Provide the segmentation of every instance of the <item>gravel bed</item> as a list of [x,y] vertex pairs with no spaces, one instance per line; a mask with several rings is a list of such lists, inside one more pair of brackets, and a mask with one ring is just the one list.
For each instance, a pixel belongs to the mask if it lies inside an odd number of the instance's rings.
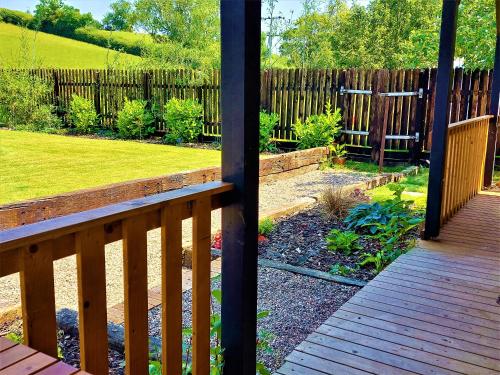
[[[340,253],[328,251],[325,238],[332,228],[342,229],[342,223],[334,220],[330,220],[326,218],[319,203],[307,210],[280,218],[276,221],[276,225],[268,240],[259,243],[259,253],[261,257],[297,266],[305,267],[328,272],[333,264],[338,263],[354,268],[361,253],[366,252],[374,252],[380,247],[374,241],[360,240],[363,245],[363,250],[356,252],[349,256],[345,256]],[[365,280],[371,280],[375,275],[368,269],[360,268],[345,276]]]
[[[258,274],[258,311],[269,311],[269,315],[258,322],[258,330],[265,330],[271,334],[270,343],[272,353],[258,353],[258,360],[263,361],[272,372],[279,368],[288,354],[301,342],[359,290],[358,287],[342,285],[270,268],[260,267]],[[161,331],[161,305],[149,311],[149,327],[151,336],[159,336]],[[183,296],[183,325],[188,328],[191,324],[191,291],[186,291]],[[212,281],[212,289],[220,289],[220,279],[216,278]],[[215,303],[214,312],[220,312],[220,307]]]
[[[261,216],[277,210],[292,206],[307,197],[314,197],[325,188],[332,185],[339,186],[352,184],[370,179],[372,175],[364,173],[329,170],[316,170],[305,174],[260,185],[259,206]],[[77,309],[76,258],[72,256],[54,262],[54,268],[56,299],[57,309],[65,307],[73,309]],[[106,245],[106,261],[107,305],[112,306],[123,301],[123,274],[122,241]],[[160,241],[160,229],[148,232],[148,288],[158,286],[161,274]],[[16,274],[0,279],[0,308],[20,304],[19,276]],[[189,245],[191,238],[191,219],[183,221],[183,237],[185,245]],[[212,230],[214,234],[220,227],[220,209],[212,212]]]

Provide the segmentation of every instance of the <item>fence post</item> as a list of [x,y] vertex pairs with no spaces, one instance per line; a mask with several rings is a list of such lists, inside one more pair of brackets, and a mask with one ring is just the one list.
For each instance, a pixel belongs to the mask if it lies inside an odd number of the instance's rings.
[[100,100],[101,95],[100,88],[101,90],[100,76],[100,72],[95,70],[94,74],[95,78],[94,89],[94,104],[96,112],[96,113],[100,115],[101,123],[103,126],[104,124],[104,116],[102,116],[101,109],[101,98]]
[[415,119],[415,128],[411,130],[413,130],[413,134],[418,135],[418,139],[415,139],[410,150],[410,156],[413,163],[419,162],[423,150],[424,138],[424,128],[425,110],[425,106],[427,95],[427,89],[430,73],[429,69],[427,69],[419,72],[418,79],[419,80],[417,89],[419,93],[417,100]]
[[384,121],[384,108],[383,106],[384,102],[383,97],[378,94],[384,92],[387,88],[389,83],[389,79],[388,71],[384,69],[381,69],[373,73],[372,82],[372,100],[370,118],[371,120],[369,130],[368,142],[372,149],[371,152],[371,157],[372,161],[379,161]]
[[59,76],[59,71],[54,69],[53,72],[54,87],[53,96],[54,94],[53,101],[54,105],[56,108],[56,112],[59,117],[61,116],[62,112],[60,106],[60,97]]

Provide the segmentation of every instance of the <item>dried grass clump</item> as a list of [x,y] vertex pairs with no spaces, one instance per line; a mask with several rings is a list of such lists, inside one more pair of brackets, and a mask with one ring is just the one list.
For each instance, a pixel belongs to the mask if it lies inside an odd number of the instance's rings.
[[330,219],[342,219],[348,214],[348,210],[356,204],[357,200],[352,194],[347,194],[340,188],[330,187],[323,191],[320,198],[320,202],[322,206],[326,216]]

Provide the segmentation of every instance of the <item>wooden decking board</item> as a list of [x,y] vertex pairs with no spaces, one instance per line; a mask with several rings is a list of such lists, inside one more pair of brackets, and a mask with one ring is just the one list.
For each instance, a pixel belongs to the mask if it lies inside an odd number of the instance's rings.
[[472,282],[463,281],[463,280],[435,275],[429,273],[423,274],[420,272],[402,267],[396,264],[397,265],[390,265],[387,269],[391,271],[389,274],[395,278],[400,277],[400,275],[406,275],[409,277],[418,277],[422,283],[429,282],[434,282],[443,285],[447,288],[464,287],[462,288],[468,289],[468,293],[472,293],[484,296],[490,298],[496,298],[497,296],[495,287],[484,285],[479,285]]
[[12,342],[6,338],[0,337],[0,347],[6,350],[0,350],[0,375],[30,375],[34,374],[41,375],[91,375],[87,373],[63,363],[57,359],[28,347],[20,344],[15,344],[12,346],[8,347]]
[[[353,332],[360,335],[370,337],[375,340],[380,340],[382,336],[384,341],[392,342],[391,343],[408,347],[418,351],[417,355],[414,359],[429,363],[437,366],[439,362],[435,363],[429,362],[425,352],[438,356],[437,360],[442,356],[448,358],[453,361],[452,365],[446,367],[458,371],[462,369],[475,373],[487,373],[488,369],[500,370],[499,362],[491,359],[486,363],[484,357],[462,350],[424,340],[420,337],[414,337],[401,334],[398,332],[392,332],[388,336],[388,331],[383,328],[364,325],[358,322],[340,318],[336,313],[322,326],[316,331],[329,335],[331,330],[341,329]],[[325,330],[326,326],[330,326],[330,330]],[[426,357],[423,360],[418,358],[422,356]],[[467,367],[464,363],[471,365]],[[372,340],[375,344],[377,342]]]
[[497,349],[500,344],[500,340],[490,338],[475,332],[469,332],[463,329],[446,326],[426,321],[414,316],[409,316],[402,311],[402,315],[394,312],[390,312],[366,306],[353,304],[349,302],[342,306],[342,309],[357,314],[364,315],[378,319],[390,323],[394,323],[409,327],[434,333],[438,332],[444,336],[443,341],[454,339],[462,340],[474,344],[478,345],[478,348],[482,348],[488,352],[488,356],[495,358],[500,355]]
[[398,259],[345,304],[290,354],[280,374],[285,375],[293,373],[307,375],[347,373],[336,368],[339,364],[367,373],[387,374],[407,372],[425,374],[461,373],[466,374],[500,374],[500,245],[500,193],[480,193],[467,204],[446,224],[438,241],[419,241],[416,248]]
[[411,296],[403,293],[394,292],[390,290],[370,287],[363,292],[359,292],[354,298],[362,297],[370,301],[385,303],[403,308],[420,312],[442,318],[455,320],[464,323],[472,324],[478,327],[489,328],[495,335],[495,339],[498,335],[496,329],[499,323],[488,318],[480,318],[480,312],[455,305],[423,298]]
[[473,293],[469,294],[467,289],[453,284],[448,284],[442,283],[441,285],[431,280],[421,279],[410,277],[404,274],[390,273],[378,278],[378,280],[388,284],[398,285],[400,286],[412,288],[420,291],[428,291],[440,295],[448,296],[464,300],[465,301],[475,302],[492,306],[498,311],[498,305],[496,301],[497,297],[492,293],[487,297]]
[[334,317],[354,322],[359,325],[377,328],[386,332],[382,335],[388,335],[387,331],[398,335],[402,335],[436,344],[440,346],[456,349],[465,355],[461,359],[474,364],[479,364],[483,363],[484,367],[493,368],[500,366],[500,354],[498,350],[471,342],[445,335],[441,332],[440,327],[434,326],[435,330],[424,330],[419,323],[418,328],[414,328],[408,325],[402,324],[409,322],[400,319],[398,322],[384,320],[352,312],[341,308],[324,323],[330,325],[335,325]]
[[275,374],[284,375],[325,375],[325,372],[322,372],[314,370],[310,368],[304,367],[294,363],[290,362],[286,362],[278,371],[280,371]]
[[428,311],[420,311],[408,308],[412,304],[407,304],[400,306],[393,304],[377,301],[365,299],[357,296],[354,296],[349,302],[353,304],[362,305],[383,311],[409,317],[426,322],[446,327],[453,328],[472,333],[476,333],[484,338],[488,338],[494,340],[494,347],[500,346],[497,330],[477,325],[454,319],[455,315],[446,313],[438,315],[432,314]]
[[[456,311],[470,315],[495,321],[500,322],[500,315],[498,315],[498,309],[495,305],[481,303],[476,301],[472,301],[447,295],[444,293],[437,293],[427,290],[420,290],[413,285],[408,285],[394,284],[389,282],[385,279],[379,279],[370,284],[371,287],[376,287],[377,291],[384,290],[396,293],[400,295],[411,297],[411,301],[416,300],[435,301],[441,305],[442,302],[447,304],[446,310],[452,305],[457,306],[457,310],[453,307],[449,309],[452,311]],[[422,297],[420,298],[413,298],[415,297]]]

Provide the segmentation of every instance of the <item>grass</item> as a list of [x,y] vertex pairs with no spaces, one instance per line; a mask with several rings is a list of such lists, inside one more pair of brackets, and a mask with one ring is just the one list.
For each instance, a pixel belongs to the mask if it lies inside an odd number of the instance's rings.
[[[404,178],[396,184],[403,185],[405,189],[402,195],[402,199],[413,200],[417,209],[424,209],[426,205],[427,193],[427,186],[429,174],[427,169],[423,169],[418,175],[414,175]],[[367,195],[371,196],[373,201],[381,202],[393,197],[393,192],[390,188],[395,184],[391,184],[385,185],[366,192]]]
[[113,51],[109,49],[67,38],[41,32],[35,33],[35,32],[12,24],[0,23],[0,66],[9,67],[30,66],[26,61],[26,54],[29,54],[29,59],[34,61],[32,65],[44,67],[61,68],[105,68],[110,65],[127,66],[140,62],[141,58],[137,56]]
[[[378,165],[373,163],[348,160],[347,160],[344,166],[338,165],[334,165],[334,169],[343,170],[341,169],[346,169],[360,172],[373,173],[378,173]],[[386,173],[391,173],[400,172],[408,166],[400,165],[398,166],[388,166],[384,167],[383,172]]]
[[132,141],[106,140],[15,131],[0,130],[0,204],[2,204],[34,198],[135,179],[150,177],[206,167],[220,165],[220,151],[141,143]]

